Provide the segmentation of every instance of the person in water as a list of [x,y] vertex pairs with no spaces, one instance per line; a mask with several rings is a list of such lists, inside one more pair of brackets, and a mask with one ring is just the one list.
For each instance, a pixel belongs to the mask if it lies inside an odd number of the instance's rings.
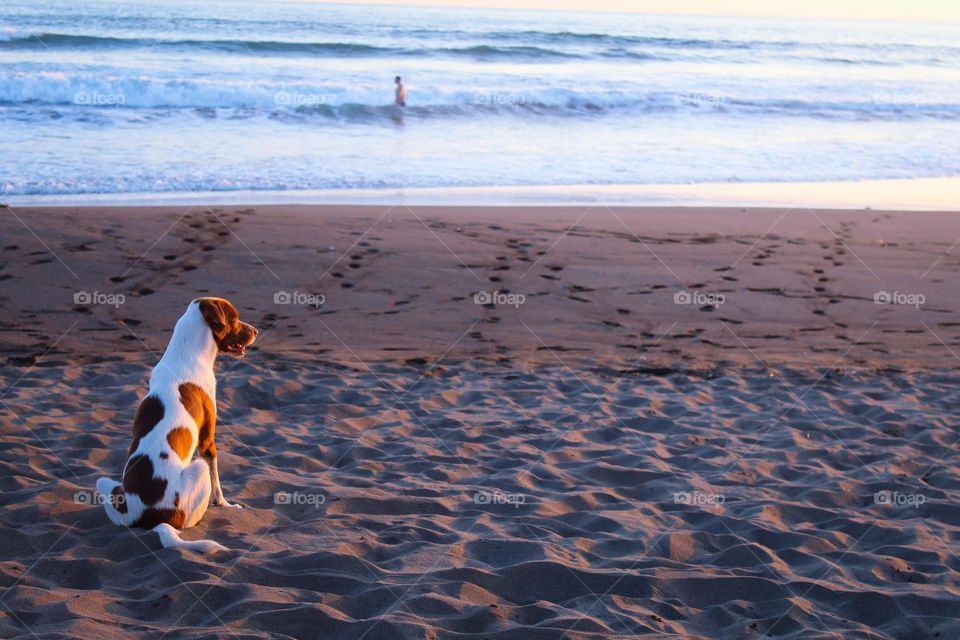
[[401,77],[399,75],[395,77],[396,90],[395,99],[395,103],[397,106],[404,107],[406,106],[406,99],[407,91],[404,85],[403,85]]

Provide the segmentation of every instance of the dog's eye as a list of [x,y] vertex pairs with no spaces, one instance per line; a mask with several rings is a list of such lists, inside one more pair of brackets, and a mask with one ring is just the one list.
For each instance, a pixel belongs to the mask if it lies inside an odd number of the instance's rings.
[[225,325],[222,323],[216,322],[211,325],[212,330],[216,332],[222,331],[225,329]]

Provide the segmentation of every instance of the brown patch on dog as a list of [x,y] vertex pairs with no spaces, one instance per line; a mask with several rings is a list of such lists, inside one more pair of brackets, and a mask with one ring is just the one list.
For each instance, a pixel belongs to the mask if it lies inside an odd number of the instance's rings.
[[185,513],[178,509],[164,509],[148,508],[143,513],[139,519],[130,526],[150,529],[162,523],[166,523],[178,529],[182,529],[185,522]]
[[148,396],[143,399],[138,408],[134,419],[133,430],[133,439],[129,450],[128,455],[132,454],[137,448],[141,439],[151,432],[151,431],[162,419],[164,415],[164,407],[161,400],[155,396]]
[[181,403],[187,411],[193,418],[199,429],[206,421],[215,419],[216,413],[215,405],[210,397],[202,388],[195,384],[187,382],[179,385],[178,389]]
[[198,450],[201,456],[209,460],[213,460],[217,454],[214,438],[215,426],[215,422],[211,421],[200,428],[198,435]]
[[124,515],[127,511],[126,498],[124,490],[122,487],[118,486],[111,491],[111,503],[115,510]]
[[192,383],[184,383],[179,386],[181,403],[194,419],[198,427],[198,436],[197,449],[204,458],[211,459],[217,456],[214,440],[216,417],[216,411],[214,403],[208,394],[198,386]]
[[123,488],[126,493],[138,495],[145,505],[154,504],[162,499],[168,484],[166,479],[154,477],[154,468],[150,458],[145,455],[135,455],[128,460],[123,477]]
[[193,449],[194,443],[193,433],[186,427],[180,426],[168,432],[166,439],[171,448],[184,462],[188,461]]

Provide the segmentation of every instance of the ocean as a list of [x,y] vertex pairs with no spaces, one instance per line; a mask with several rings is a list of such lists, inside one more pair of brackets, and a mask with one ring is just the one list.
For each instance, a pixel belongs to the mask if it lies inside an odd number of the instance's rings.
[[[820,181],[959,176],[960,166],[960,27],[951,25],[785,20],[348,5],[239,0],[122,2],[111,0],[4,0],[0,14],[0,195],[179,193],[490,186],[621,185]],[[394,75],[402,75],[409,93],[406,109],[393,106]]]

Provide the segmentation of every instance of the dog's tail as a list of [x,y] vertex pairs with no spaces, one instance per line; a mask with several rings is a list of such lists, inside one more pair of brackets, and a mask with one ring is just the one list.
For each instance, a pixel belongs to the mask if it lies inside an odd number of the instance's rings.
[[225,551],[229,549],[212,540],[208,540],[186,541],[181,538],[177,529],[166,523],[162,523],[152,528],[151,531],[155,532],[159,535],[162,546],[166,548],[174,547],[179,548],[183,548],[202,553],[208,553],[218,551]]
[[97,480],[96,489],[99,494],[109,519],[115,524],[125,526],[129,526],[133,520],[133,515],[129,511],[125,493],[122,485],[114,480],[107,478],[101,478]]

